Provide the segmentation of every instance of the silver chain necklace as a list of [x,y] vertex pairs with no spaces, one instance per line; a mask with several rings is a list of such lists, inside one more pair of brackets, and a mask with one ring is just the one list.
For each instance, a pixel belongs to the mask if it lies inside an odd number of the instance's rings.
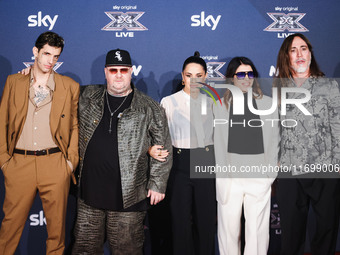
[[110,113],[110,118],[109,131],[110,135],[112,131],[111,127],[112,123],[112,118],[113,116],[124,103],[126,100],[128,96],[129,95],[127,95],[119,106],[112,112],[110,106],[108,99],[108,93],[106,90],[106,98],[108,109]]

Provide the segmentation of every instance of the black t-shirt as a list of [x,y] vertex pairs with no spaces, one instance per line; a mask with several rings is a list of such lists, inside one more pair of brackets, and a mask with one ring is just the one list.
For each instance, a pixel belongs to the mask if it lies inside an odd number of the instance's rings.
[[[104,96],[104,111],[102,119],[94,132],[88,145],[86,150],[82,172],[81,185],[81,198],[89,205],[96,208],[115,211],[140,211],[146,209],[146,201],[143,201],[127,209],[123,210],[123,201],[118,150],[117,127],[118,121],[122,112],[130,106],[133,96],[133,91],[127,97],[116,97],[108,94]],[[108,101],[113,116],[111,118],[107,102]],[[111,120],[111,133],[109,132],[110,126],[110,118]],[[113,112],[118,108],[117,112]]]
[[[244,93],[244,115],[233,115],[233,104],[230,104],[230,114],[229,123],[228,152],[232,153],[243,154],[260,154],[264,153],[263,136],[261,124],[259,116],[251,112],[248,107],[247,98],[247,93]],[[255,101],[254,97],[252,101],[255,109],[257,109],[256,99]],[[248,120],[254,120],[250,122],[248,126]],[[259,127],[251,127],[250,125],[255,126]],[[232,126],[230,126],[232,120]]]

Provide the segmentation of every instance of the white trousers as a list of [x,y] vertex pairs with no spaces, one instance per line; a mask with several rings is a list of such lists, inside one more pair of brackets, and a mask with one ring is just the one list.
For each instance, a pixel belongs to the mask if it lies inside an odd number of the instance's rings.
[[271,190],[272,178],[226,178],[218,180],[220,185],[225,181],[230,187],[227,202],[223,203],[218,202],[218,234],[219,250],[221,255],[234,255],[241,254],[240,248],[241,230],[241,222],[242,206],[244,207],[245,225],[245,246],[244,255],[266,255],[268,250],[269,242],[270,207]]

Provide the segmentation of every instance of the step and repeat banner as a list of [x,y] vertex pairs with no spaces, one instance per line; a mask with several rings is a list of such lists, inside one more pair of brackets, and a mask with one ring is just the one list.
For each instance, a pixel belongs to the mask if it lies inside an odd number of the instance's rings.
[[[54,31],[65,38],[65,48],[55,67],[57,72],[71,77],[82,85],[105,83],[104,72],[105,55],[109,50],[118,48],[128,50],[131,54],[133,65],[133,80],[137,88],[158,101],[175,91],[181,80],[181,70],[184,60],[198,50],[208,65],[209,78],[223,78],[229,61],[236,56],[246,56],[254,62],[262,78],[269,78],[274,75],[277,54],[284,39],[289,35],[297,32],[305,34],[313,45],[316,58],[323,72],[329,77],[340,77],[340,0],[319,1],[313,0],[212,0],[208,1],[202,0],[171,1],[159,0],[115,0],[85,1],[80,0],[38,1],[0,0],[0,95],[8,75],[15,73],[34,62],[32,50],[35,40],[44,31]],[[38,196],[31,210],[16,254],[44,254],[46,234],[44,214]],[[280,220],[279,209],[273,196],[271,220],[271,238],[270,253],[274,254],[278,251],[280,243]],[[69,200],[67,226],[67,247],[66,254],[70,252],[76,204],[75,187],[72,187]],[[0,174],[0,206],[2,206],[5,193],[2,174]],[[271,83],[262,85],[265,94],[271,95]],[[0,221],[4,212],[0,211]]]

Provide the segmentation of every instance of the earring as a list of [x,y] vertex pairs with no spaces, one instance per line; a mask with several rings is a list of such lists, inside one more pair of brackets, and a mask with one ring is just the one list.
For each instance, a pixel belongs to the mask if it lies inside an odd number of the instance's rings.
[[182,85],[185,85],[184,80],[182,80]]

